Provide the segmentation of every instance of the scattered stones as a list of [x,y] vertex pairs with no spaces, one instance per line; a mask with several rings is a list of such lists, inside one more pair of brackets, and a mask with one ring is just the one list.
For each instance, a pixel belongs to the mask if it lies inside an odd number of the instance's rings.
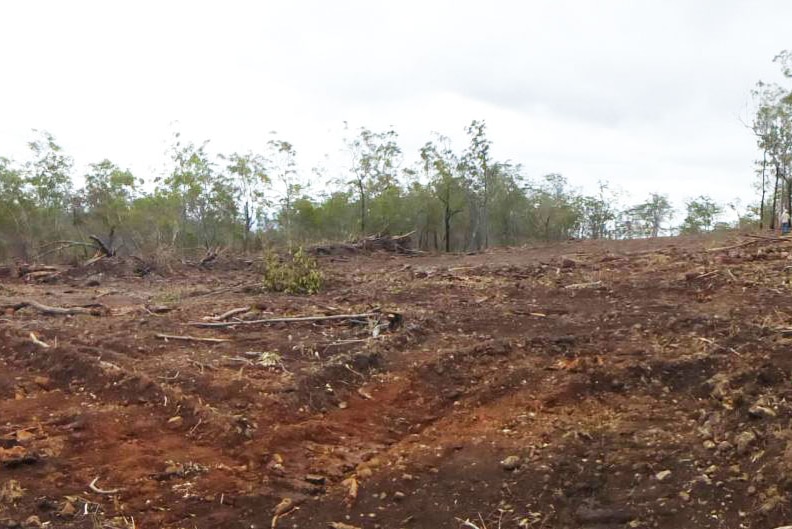
[[564,269],[572,269],[576,268],[578,264],[577,262],[573,260],[568,258],[564,258],[561,263],[561,268]]
[[70,517],[74,516],[77,512],[76,508],[71,502],[67,501],[63,505],[58,514],[59,516],[64,517]]
[[50,390],[52,387],[52,382],[50,378],[45,376],[36,376],[33,380],[36,385],[45,390]]
[[671,476],[672,472],[669,470],[665,470],[658,472],[655,476],[658,482],[659,481],[663,481],[667,479]]
[[400,491],[396,491],[394,494],[394,500],[398,502],[402,501],[406,496],[405,493],[404,493]]
[[755,433],[749,430],[743,432],[739,434],[735,437],[735,441],[737,449],[737,453],[740,455],[745,455],[756,441],[757,437]]
[[718,373],[712,377],[706,382],[706,386],[710,389],[710,396],[718,400],[722,400],[728,396],[729,377],[723,373]]
[[101,285],[101,282],[98,277],[91,276],[93,277],[90,278],[84,283],[86,287],[97,287]]
[[32,515],[26,519],[23,523],[23,527],[26,529],[32,529],[44,527],[38,516]]
[[360,529],[359,527],[351,525],[346,523],[340,522],[333,522],[329,524],[329,527],[333,529]]
[[309,483],[316,485],[324,485],[326,481],[326,477],[316,474],[309,474],[304,477],[304,480]]
[[724,453],[729,452],[733,449],[733,445],[730,442],[726,441],[721,441],[717,446],[717,451],[720,453]]
[[172,429],[177,429],[183,426],[184,420],[181,416],[175,416],[170,418],[167,422],[167,426]]
[[749,408],[748,412],[751,417],[757,419],[763,419],[774,418],[778,415],[775,411],[768,407],[759,404],[755,404]]
[[632,521],[637,516],[633,512],[625,509],[611,508],[589,508],[581,505],[575,512],[575,517],[580,523],[589,524],[623,524]]
[[520,467],[521,461],[520,457],[514,455],[510,455],[500,462],[503,469],[507,471],[513,471]]
[[13,479],[6,481],[0,489],[0,503],[13,503],[24,496],[24,490],[18,481]]
[[294,509],[295,507],[295,503],[290,497],[284,497],[275,507],[272,514],[276,517],[280,516]]
[[168,460],[166,470],[152,476],[155,480],[162,481],[174,478],[187,478],[207,472],[209,470],[206,466],[193,462],[178,463]]
[[706,440],[705,442],[704,440],[703,447],[706,449],[711,450],[716,448],[718,446],[714,442],[710,440]]

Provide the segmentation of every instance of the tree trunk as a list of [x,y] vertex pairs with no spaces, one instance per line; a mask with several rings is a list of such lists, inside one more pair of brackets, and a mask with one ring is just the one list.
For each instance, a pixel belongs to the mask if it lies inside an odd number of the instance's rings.
[[243,245],[243,249],[244,253],[247,253],[249,248],[249,235],[251,230],[252,224],[252,216],[250,212],[249,203],[245,201],[244,212],[244,222]]
[[362,182],[359,182],[358,185],[360,198],[361,208],[361,216],[360,220],[361,232],[361,236],[365,236],[366,232],[365,221],[365,216],[366,211],[365,206],[365,195]]
[[450,212],[449,205],[446,205],[444,216],[444,227],[445,245],[445,249],[446,253],[450,253],[450,223],[451,217]]
[[787,187],[786,202],[787,200],[786,211],[792,215],[792,181],[788,180],[785,173],[783,177],[787,184],[786,189]]
[[759,227],[761,231],[764,226],[765,199],[766,191],[766,166],[767,162],[766,157],[767,152],[766,149],[763,151],[762,174],[762,184],[761,193],[760,210]]
[[770,227],[771,230],[775,230],[776,226],[777,212],[777,206],[779,198],[778,194],[779,182],[779,174],[776,166],[775,184],[774,187],[772,207],[772,211]]
[[471,205],[471,226],[470,237],[469,241],[468,246],[469,251],[478,250],[479,248],[479,236],[478,234],[480,218],[480,211],[476,204]]

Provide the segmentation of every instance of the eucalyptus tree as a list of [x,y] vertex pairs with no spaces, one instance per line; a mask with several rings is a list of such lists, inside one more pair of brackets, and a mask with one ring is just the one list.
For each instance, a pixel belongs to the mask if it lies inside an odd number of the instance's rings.
[[664,225],[672,220],[674,209],[666,195],[655,193],[651,193],[646,201],[630,208],[626,212],[630,220],[632,233],[643,237],[657,237],[665,230]]
[[256,222],[261,220],[264,209],[269,203],[266,199],[266,188],[270,181],[266,159],[260,155],[249,152],[244,154],[234,153],[223,158],[226,162],[226,170],[233,182],[233,187],[236,192],[235,199],[241,207],[243,251],[247,252],[249,250],[251,235]]
[[200,243],[207,247],[218,244],[229,239],[233,234],[233,230],[237,216],[237,206],[235,198],[238,194],[232,178],[225,172],[217,170],[217,164],[208,151],[207,142],[197,145],[189,141],[183,142],[177,132],[174,143],[170,150],[172,169],[161,182],[161,190],[172,197],[179,206],[179,233],[174,234],[174,240],[180,239],[184,243]]
[[350,168],[352,179],[347,182],[357,197],[359,210],[360,230],[361,235],[366,235],[368,227],[367,220],[369,209],[369,200],[388,189],[399,185],[397,174],[402,161],[402,151],[397,142],[399,136],[393,129],[382,132],[374,132],[366,128],[361,128],[356,136],[344,140],[352,163]]
[[292,247],[294,234],[293,229],[294,205],[303,190],[303,186],[299,179],[297,170],[296,151],[293,145],[287,141],[274,139],[268,142],[270,164],[272,177],[278,180],[281,189],[280,194],[280,209],[278,217],[286,238],[288,248]]
[[[770,227],[775,229],[775,223],[779,209],[792,210],[792,93],[789,89],[776,84],[769,84],[760,81],[752,92],[757,109],[752,125],[758,146],[762,152],[760,222],[764,222],[767,170],[768,164],[773,171],[774,183],[771,199]],[[792,79],[792,53],[784,50],[774,58],[774,62],[778,63],[784,76]]]
[[0,156],[0,256],[7,257],[12,250],[18,250],[18,253],[25,254],[27,249],[31,245],[30,234],[30,220],[29,215],[34,205],[33,200],[26,186],[22,170],[14,166],[9,159]]
[[491,198],[494,163],[490,154],[491,143],[486,134],[486,125],[484,121],[473,120],[465,129],[469,143],[461,159],[461,165],[464,169],[466,185],[468,192],[471,222],[469,236],[469,249],[485,249],[489,244],[489,203]]
[[85,186],[82,192],[83,205],[87,210],[88,218],[94,219],[100,223],[102,228],[109,230],[123,225],[131,207],[137,190],[142,182],[134,177],[130,171],[122,169],[109,160],[105,159],[97,163],[91,164],[88,171],[84,176]]
[[687,234],[697,234],[712,231],[715,227],[719,217],[723,212],[723,207],[707,196],[702,196],[686,201],[686,216],[680,228],[680,233]]
[[420,150],[420,155],[422,167],[434,196],[442,205],[443,238],[445,252],[451,252],[451,228],[453,218],[464,211],[465,199],[465,188],[460,158],[451,150],[449,138],[438,135],[435,140],[427,142]]

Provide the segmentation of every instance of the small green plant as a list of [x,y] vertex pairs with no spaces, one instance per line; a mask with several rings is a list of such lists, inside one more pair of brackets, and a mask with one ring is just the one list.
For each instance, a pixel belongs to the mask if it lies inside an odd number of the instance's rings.
[[265,259],[265,268],[263,278],[263,285],[266,290],[296,294],[314,294],[319,291],[323,283],[324,278],[315,260],[305,254],[302,248],[300,248],[282,262],[274,252],[268,254]]

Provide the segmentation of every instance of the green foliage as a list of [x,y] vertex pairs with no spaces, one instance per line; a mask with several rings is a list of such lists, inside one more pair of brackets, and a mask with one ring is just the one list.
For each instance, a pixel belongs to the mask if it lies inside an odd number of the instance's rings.
[[[398,186],[397,172],[402,160],[402,152],[397,143],[398,135],[395,131],[373,132],[366,128],[361,128],[357,136],[345,141],[352,163],[351,167],[352,179],[346,182],[351,191],[357,195],[359,214],[359,233],[364,236],[373,228],[367,223],[371,208],[370,201],[377,198],[380,194]],[[387,218],[383,227],[380,219],[379,231],[386,227],[389,223]]]
[[630,237],[636,236],[641,237],[657,237],[665,230],[664,225],[673,218],[673,208],[666,195],[661,195],[656,193],[652,193],[647,200],[626,210],[622,218],[621,226],[624,231],[625,236]]
[[90,216],[103,226],[104,230],[124,224],[127,217],[139,183],[130,171],[121,169],[107,159],[98,163],[90,165],[90,170],[85,176],[85,187],[82,193],[83,206],[90,211]]
[[684,234],[697,234],[711,231],[715,228],[718,217],[723,213],[723,208],[707,196],[699,196],[698,198],[691,200],[686,203],[686,207],[687,215],[679,231]]
[[[0,157],[0,257],[35,258],[41,246],[56,240],[86,241],[90,234],[105,236],[115,227],[115,243],[125,254],[166,256],[170,258],[202,256],[209,246],[256,253],[266,246],[285,246],[288,250],[321,241],[344,241],[372,233],[395,234],[411,233],[418,249],[451,252],[483,249],[489,246],[584,238],[649,237],[668,232],[673,209],[665,195],[652,194],[646,202],[619,211],[617,195],[603,182],[595,194],[583,194],[558,173],[528,178],[520,165],[495,158],[485,121],[473,121],[465,129],[465,144],[457,149],[447,137],[435,135],[420,148],[412,162],[406,162],[395,131],[376,132],[362,127],[344,142],[352,164],[340,178],[324,177],[329,170],[313,169],[310,179],[301,170],[293,144],[276,138],[265,143],[263,154],[252,152],[225,154],[212,152],[208,142],[196,143],[175,134],[167,153],[167,170],[145,180],[107,159],[90,165],[81,179],[75,178],[72,161],[50,133],[36,133],[27,159],[20,163]],[[792,112],[779,103],[786,91],[767,88],[762,93],[763,108],[755,128],[766,153],[769,172],[780,184],[771,196],[775,204],[792,189],[792,180],[787,181],[792,149],[787,147]],[[266,280],[276,289],[312,292],[320,275],[312,274],[310,260],[300,251],[284,263],[273,264]],[[684,229],[688,232],[707,231],[717,227],[719,206],[698,199],[689,205]],[[762,201],[755,216],[739,215],[741,225],[748,225],[752,218],[773,218]],[[307,181],[330,183],[327,187],[308,187]],[[72,184],[76,179],[85,182],[79,190]]]
[[265,290],[295,294],[315,294],[320,290],[324,280],[323,275],[318,266],[316,260],[306,255],[301,247],[282,262],[274,252],[268,253],[265,259],[265,268],[262,281]]
[[243,250],[248,251],[251,241],[253,228],[257,222],[261,222],[264,216],[264,208],[269,204],[265,197],[266,186],[270,181],[267,171],[267,162],[262,156],[252,153],[242,154],[234,153],[226,157],[220,156],[227,161],[226,169],[229,175],[231,189],[236,201],[241,207],[243,235]]
[[616,206],[616,197],[609,189],[607,183],[599,182],[599,194],[595,196],[585,196],[580,198],[581,230],[581,236],[586,238],[597,239],[606,238],[613,229],[613,223],[616,219],[617,215]]

